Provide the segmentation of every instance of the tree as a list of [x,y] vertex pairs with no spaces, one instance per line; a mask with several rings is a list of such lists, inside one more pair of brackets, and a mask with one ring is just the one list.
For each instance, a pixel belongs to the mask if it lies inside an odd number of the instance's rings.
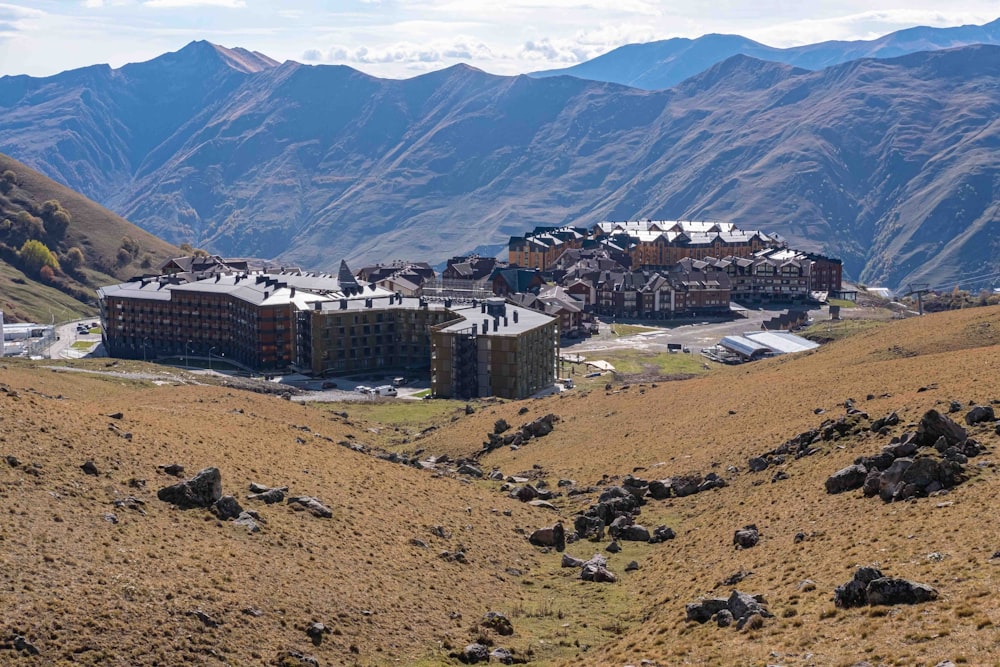
[[0,178],[0,193],[7,194],[12,190],[17,180],[17,176],[15,172],[11,170],[5,170]]
[[50,240],[62,240],[71,221],[71,215],[61,205],[57,200],[52,199],[44,202],[41,207],[40,214],[44,221],[45,230]]
[[42,266],[39,272],[40,279],[44,282],[49,283],[53,283],[55,280],[55,275],[54,271],[51,266]]
[[59,270],[59,265],[57,259],[45,244],[40,241],[33,239],[29,239],[22,245],[19,255],[23,267],[28,273],[39,274],[43,267],[50,267],[51,270]]
[[77,247],[71,247],[66,253],[64,257],[63,262],[70,270],[77,270],[85,264],[85,257],[81,248]]
[[118,266],[124,266],[130,263],[133,258],[130,252],[126,248],[122,247],[117,250],[116,256],[116,262]]

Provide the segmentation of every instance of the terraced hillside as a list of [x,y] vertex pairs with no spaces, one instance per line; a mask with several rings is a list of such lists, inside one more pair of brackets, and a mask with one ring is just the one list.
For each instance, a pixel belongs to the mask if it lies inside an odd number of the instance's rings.
[[[296,405],[271,396],[194,383],[183,374],[153,382],[110,375],[52,372],[33,362],[7,363],[0,373],[0,454],[16,458],[0,465],[0,604],[4,610],[0,662],[15,661],[14,638],[22,637],[19,664],[309,664],[297,656],[311,656],[320,664],[458,664],[457,654],[474,641],[538,664],[855,665],[934,665],[945,659],[979,665],[1000,662],[996,639],[997,538],[991,514],[1000,486],[994,463],[1000,443],[994,420],[966,426],[963,417],[973,406],[1000,400],[1000,308],[979,308],[881,324],[803,355],[719,370],[685,381],[590,387],[539,400],[464,404],[428,402],[424,413],[389,402],[371,407]],[[966,458],[959,485],[931,497],[889,503],[856,490],[828,495],[824,483],[834,473],[913,431],[930,408],[957,420],[986,451]],[[647,494],[635,521],[650,529],[667,525],[677,536],[659,543],[621,540],[618,554],[604,551],[611,539],[570,541],[562,552],[529,544],[527,534],[558,521],[572,534],[576,517],[629,475],[647,481],[670,479],[674,493],[658,501]],[[183,463],[186,477],[212,465],[221,471],[222,489],[264,519],[257,534],[202,509],[179,510],[157,499],[157,489],[180,481],[157,466]],[[832,595],[861,566],[875,563],[886,574],[934,586],[938,599],[918,605],[837,608]],[[763,595],[772,616],[739,629],[686,620],[686,605],[704,597],[727,596],[734,590]],[[289,504],[246,500],[251,481],[319,499],[334,515],[324,519]],[[550,434],[483,452],[501,418],[511,427],[501,438],[546,415],[556,415]],[[815,428],[817,436],[808,456],[767,456],[768,469],[751,473],[748,462]],[[564,554],[583,560],[604,553],[616,583],[581,581],[579,567],[561,567]],[[527,486],[554,493],[550,509],[508,497]],[[680,496],[687,475],[724,479],[725,486]],[[735,549],[734,531],[755,523],[761,539],[753,548]],[[487,611],[501,612],[512,622],[511,636],[480,624]],[[104,372],[153,368],[130,362],[90,368]],[[872,432],[872,421],[895,412],[900,422]],[[462,457],[485,474],[455,472]],[[927,447],[917,456],[944,461]],[[97,475],[80,469],[91,460]]]

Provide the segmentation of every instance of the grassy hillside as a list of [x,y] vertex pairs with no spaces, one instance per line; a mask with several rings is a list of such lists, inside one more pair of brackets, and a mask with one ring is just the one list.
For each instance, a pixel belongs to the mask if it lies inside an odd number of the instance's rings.
[[[49,321],[53,316],[59,321],[96,313],[94,288],[116,282],[135,274],[154,270],[166,257],[178,255],[180,251],[97,204],[5,155],[0,154],[0,173],[6,176],[0,196],[0,306],[9,321]],[[52,253],[55,264],[49,266],[53,273],[43,273],[25,262],[19,256],[25,241],[31,239],[42,242]],[[70,251],[78,247],[82,261],[74,262]]]
[[[934,665],[945,659],[977,665],[998,664],[995,539],[989,508],[1000,499],[1000,481],[992,464],[1000,443],[993,424],[968,427],[988,452],[969,461],[970,479],[946,495],[888,504],[857,491],[828,496],[825,478],[915,426],[927,410],[979,404],[1000,400],[1000,308],[980,308],[888,322],[804,354],[723,369],[686,381],[611,386],[529,401],[482,401],[414,407],[302,406],[229,388],[191,385],[183,374],[162,377],[159,385],[122,376],[38,371],[52,362],[7,363],[0,388],[0,455],[17,457],[19,466],[0,464],[0,602],[5,609],[5,641],[21,634],[42,652],[18,664],[275,664],[286,650],[313,656],[322,664],[458,664],[449,654],[480,638],[541,664],[833,665]],[[605,552],[618,584],[580,582],[578,568],[560,568],[560,554],[529,545],[524,534],[561,518],[564,525],[627,474],[654,480],[694,471],[720,474],[729,486],[681,498],[648,501],[637,519],[649,529],[667,523],[678,537],[661,545],[626,541],[617,555],[603,551],[608,541],[571,543],[565,551],[578,559]],[[516,427],[548,412],[561,417],[550,435],[481,456],[479,464],[559,489],[554,511],[523,504],[500,490],[501,483],[402,466],[337,444],[458,457],[475,454],[500,417]],[[191,473],[210,465],[221,469],[223,489],[267,520],[256,535],[199,509],[180,511],[156,499],[156,489],[176,481],[157,468],[177,461]],[[896,410],[902,421],[885,436],[867,431],[822,443],[817,453],[753,474],[746,461],[825,421],[842,416],[848,399],[875,419]],[[837,609],[831,595],[858,567],[872,562],[885,572],[936,586],[940,599],[918,606]],[[748,632],[685,621],[685,604],[702,596],[730,594],[721,581],[737,572],[750,573],[735,589],[765,595],[774,618]],[[334,511],[332,520],[244,499],[250,482],[289,487],[289,494],[316,496]],[[477,625],[491,609],[509,615],[515,631],[509,638]],[[732,532],[750,522],[759,526],[762,541],[752,549],[734,550]],[[136,362],[88,363],[99,373],[156,369]],[[314,646],[304,631],[314,621],[332,630]],[[112,503],[133,496],[144,513]],[[90,459],[100,474],[89,476],[78,467]],[[439,556],[462,549],[466,564]]]

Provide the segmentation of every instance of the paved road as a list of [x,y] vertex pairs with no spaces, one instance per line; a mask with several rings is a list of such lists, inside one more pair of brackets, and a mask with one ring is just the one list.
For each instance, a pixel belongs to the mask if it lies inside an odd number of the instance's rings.
[[[100,343],[101,339],[100,334],[77,334],[77,324],[90,324],[98,321],[95,317],[66,323],[56,326],[56,332],[57,340],[51,345],[45,356],[52,358],[56,358],[74,356],[75,359],[78,355],[70,355],[70,351],[74,342],[79,341],[84,341]],[[104,356],[100,353],[95,356]],[[91,356],[95,355],[92,351]]]

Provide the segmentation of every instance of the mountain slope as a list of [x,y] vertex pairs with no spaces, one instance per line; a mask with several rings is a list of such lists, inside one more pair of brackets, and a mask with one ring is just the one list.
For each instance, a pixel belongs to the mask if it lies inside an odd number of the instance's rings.
[[[916,280],[950,285],[996,266],[1000,252],[989,230],[995,216],[999,47],[979,46],[914,54],[890,60],[859,60],[814,72],[737,55],[667,91],[648,91],[566,77],[498,77],[462,65],[405,81],[375,79],[346,67],[306,66],[290,62],[248,73],[219,60],[216,49],[194,45],[163,59],[179,61],[178,72],[191,73],[206,58],[217,65],[201,80],[170,74],[187,92],[159,122],[140,124],[142,102],[162,77],[156,60],[102,76],[124,87],[112,96],[106,88],[72,88],[108,113],[59,106],[62,86],[51,80],[32,81],[33,94],[15,95],[10,79],[0,80],[0,142],[26,162],[73,186],[107,193],[102,201],[161,237],[231,255],[260,255],[311,268],[334,268],[342,256],[353,262],[407,257],[436,262],[476,247],[502,249],[509,236],[542,224],[591,224],[608,218],[719,218],[781,234],[798,246],[843,257],[850,277],[894,287]],[[11,120],[30,116],[45,120],[25,127]],[[118,121],[124,99],[135,106]],[[123,127],[136,123],[136,140]]]
[[[40,233],[18,231],[17,221],[13,230],[0,223],[0,247],[5,249],[0,258],[0,307],[7,321],[28,320],[47,323],[52,317],[61,321],[96,313],[94,288],[116,282],[136,274],[155,270],[166,258],[180,254],[180,250],[130,223],[112,212],[6,155],[0,153],[0,174],[11,172],[16,178],[7,193],[0,195],[0,221],[15,221],[26,214],[42,225]],[[28,237],[43,241],[59,258],[62,270],[50,281],[22,268],[10,251],[18,251]],[[46,202],[58,202],[70,220],[62,233],[52,232],[44,213]],[[71,248],[79,248],[82,262],[77,268],[66,261]],[[118,254],[124,245],[128,245],[128,255]]]
[[568,75],[591,80],[617,83],[649,90],[657,90],[669,88],[717,63],[736,55],[742,55],[808,69],[815,70],[863,58],[889,58],[918,52],[981,44],[1000,45],[1000,19],[987,24],[945,28],[915,27],[894,32],[872,40],[832,41],[787,48],[771,47],[737,35],[708,34],[695,39],[677,38],[647,43],[625,45],[588,61],[566,68],[534,72],[530,76],[541,77]]
[[[955,419],[1000,395],[1000,307],[947,312],[883,324],[808,353],[716,370],[693,380],[625,385],[616,381],[530,401],[455,403],[441,401],[293,407],[281,398],[204,384],[210,380],[131,361],[111,371],[102,363],[7,362],[0,383],[0,456],[8,457],[0,468],[0,566],[7,633],[0,644],[0,660],[14,660],[13,637],[20,634],[41,653],[15,659],[26,664],[276,664],[291,651],[314,657],[321,664],[461,664],[448,655],[481,638],[541,665],[693,664],[697,665],[816,664],[995,664],[1000,654],[994,635],[1000,616],[988,599],[995,589],[996,535],[988,509],[1000,498],[995,421],[967,427],[987,451],[967,463],[970,480],[939,496],[887,504],[856,491],[826,494],[825,478],[910,430],[931,407],[944,412],[957,400]],[[695,472],[719,474],[728,486],[691,495],[645,502],[637,519],[648,528],[668,524],[677,537],[659,544],[623,540],[618,554],[603,550],[609,540],[570,542],[564,552],[579,559],[605,553],[617,583],[583,582],[557,551],[529,545],[526,534],[560,520],[566,524],[629,474],[651,481]],[[262,516],[261,531],[253,534],[202,509],[177,510],[157,499],[157,489],[179,481],[161,469],[172,462],[186,466],[185,477],[209,465],[221,470],[222,490]],[[840,609],[833,605],[833,589],[851,578],[856,566],[874,563],[888,574],[933,585],[940,598],[923,605]],[[479,456],[479,465],[558,491],[553,510],[518,502],[496,481],[402,465],[356,451],[381,444],[407,456]],[[871,420],[896,411],[901,421],[883,433],[866,430],[818,443],[819,451],[750,473],[746,460],[843,414],[848,399]],[[744,631],[685,621],[685,605],[707,596],[727,596],[734,589],[763,595],[774,617]],[[480,445],[501,418],[516,427],[550,412],[560,417],[550,435],[479,455]],[[289,496],[315,495],[334,512],[328,519],[246,498],[250,482],[289,487]],[[734,549],[733,532],[756,523],[762,538],[752,549]],[[514,634],[500,634],[479,624],[489,610],[509,617]],[[159,385],[127,380],[118,373],[157,373]],[[305,631],[317,621],[329,629],[313,644]],[[466,562],[440,556],[462,548]],[[91,373],[48,371],[54,364]],[[735,573],[745,577],[735,585],[719,583]],[[95,476],[80,468],[93,461]]]

